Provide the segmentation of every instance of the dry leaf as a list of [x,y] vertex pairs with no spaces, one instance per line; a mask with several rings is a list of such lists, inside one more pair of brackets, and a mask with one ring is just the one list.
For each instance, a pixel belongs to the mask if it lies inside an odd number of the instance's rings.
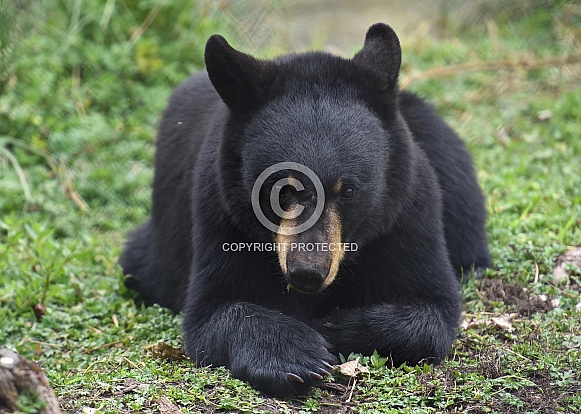
[[182,353],[180,347],[175,347],[163,342],[159,342],[154,345],[146,346],[144,348],[152,351],[155,357],[162,359],[177,360],[186,360],[189,358]]
[[160,414],[183,414],[183,412],[166,397],[160,397],[157,401]]
[[460,325],[464,330],[473,329],[478,327],[487,322],[483,319],[479,319],[473,318],[469,320],[465,319],[463,320]]
[[567,265],[571,264],[577,267],[581,268],[581,247],[570,247],[567,251],[558,258],[553,273],[553,281],[558,284],[562,282],[569,282],[570,271],[567,269]]
[[43,303],[38,303],[32,307],[34,313],[37,321],[40,321],[42,317],[46,314],[46,308]]
[[512,319],[518,314],[503,314],[501,315],[496,317],[492,317],[488,323],[487,322],[487,326],[495,326],[502,329],[512,332],[514,331],[514,328],[512,324]]
[[359,358],[339,365],[339,371],[344,375],[350,377],[356,377],[360,373],[370,373],[369,369],[365,366],[361,365],[359,362]]
[[125,394],[131,393],[148,387],[150,385],[146,383],[142,383],[130,378],[126,378],[124,381],[123,386],[114,393],[115,396],[119,396]]
[[547,109],[545,110],[539,111],[537,114],[537,119],[540,121],[545,121],[551,119],[553,116],[553,114],[551,110]]

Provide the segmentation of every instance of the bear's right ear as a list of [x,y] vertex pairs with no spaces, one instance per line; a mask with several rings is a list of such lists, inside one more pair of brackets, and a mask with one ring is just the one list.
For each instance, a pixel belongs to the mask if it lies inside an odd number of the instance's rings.
[[395,87],[397,83],[402,57],[400,42],[394,30],[388,25],[381,23],[376,23],[369,28],[367,32],[363,48],[354,56],[353,61],[371,67],[385,76],[387,81],[387,86],[391,88]]
[[249,55],[240,52],[231,47],[224,37],[217,35],[212,35],[207,42],[205,50],[205,60],[207,72],[212,84],[226,105],[233,111],[245,112],[255,107],[264,97],[262,92],[266,82],[269,66],[267,62],[262,62]]

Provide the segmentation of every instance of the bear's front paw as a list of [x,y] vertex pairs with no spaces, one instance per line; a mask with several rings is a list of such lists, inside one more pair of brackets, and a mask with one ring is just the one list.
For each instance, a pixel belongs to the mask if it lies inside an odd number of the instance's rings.
[[233,376],[249,382],[252,386],[272,396],[279,397],[285,397],[304,394],[308,392],[310,388],[321,382],[325,376],[330,376],[336,359],[328,352],[326,342],[318,333],[310,331],[308,335],[302,335],[296,332],[294,336],[278,343],[263,344],[260,349],[248,349],[246,355],[232,363],[231,369]]

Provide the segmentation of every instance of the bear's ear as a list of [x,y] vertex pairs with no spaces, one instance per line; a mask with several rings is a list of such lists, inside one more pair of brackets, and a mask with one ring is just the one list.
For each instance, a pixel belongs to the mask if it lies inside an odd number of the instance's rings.
[[387,77],[388,86],[392,88],[396,86],[401,64],[402,54],[399,40],[394,30],[388,25],[381,23],[376,23],[369,28],[367,32],[363,48],[354,56],[353,61],[373,68],[383,74]]
[[264,98],[262,92],[265,85],[269,68],[268,62],[262,62],[249,55],[240,52],[231,47],[224,37],[217,35],[212,35],[207,42],[205,50],[205,58],[206,68],[211,82],[226,105],[233,111],[244,112],[253,108]]

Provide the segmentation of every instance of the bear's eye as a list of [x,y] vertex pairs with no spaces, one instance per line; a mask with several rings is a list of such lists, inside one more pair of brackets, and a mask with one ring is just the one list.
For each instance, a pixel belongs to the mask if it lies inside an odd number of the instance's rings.
[[291,190],[290,186],[283,186],[279,193],[281,200],[285,201],[291,198]]
[[341,198],[346,199],[353,197],[354,193],[354,189],[351,187],[344,187],[343,189],[342,187],[340,194]]
[[283,210],[287,210],[292,204],[303,197],[304,197],[305,191],[297,191],[292,185],[286,185],[282,187],[279,193],[279,197],[280,205]]

